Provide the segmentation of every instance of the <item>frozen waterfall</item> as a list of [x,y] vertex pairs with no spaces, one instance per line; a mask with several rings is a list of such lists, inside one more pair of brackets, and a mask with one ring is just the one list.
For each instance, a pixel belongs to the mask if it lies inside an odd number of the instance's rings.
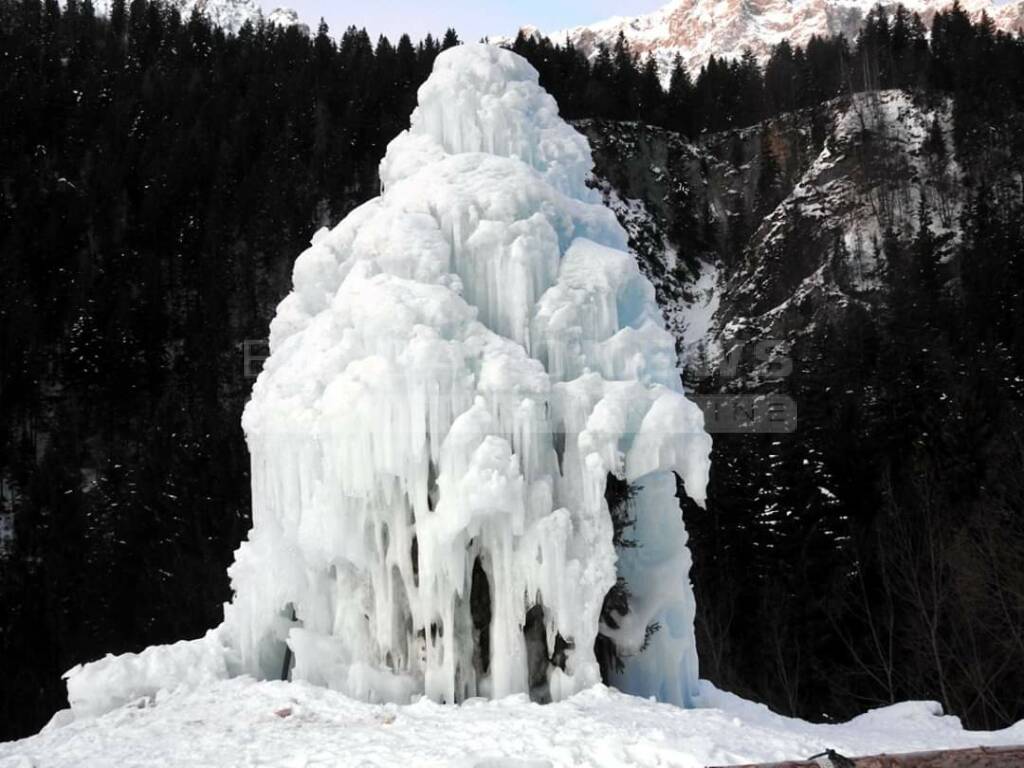
[[[689,558],[673,472],[694,500],[703,503],[711,445],[700,410],[683,395],[672,336],[665,330],[652,288],[627,250],[625,233],[586,182],[592,163],[587,140],[562,120],[531,65],[508,50],[468,44],[440,54],[407,130],[391,142],[380,168],[382,193],[315,238],[295,263],[292,289],[271,323],[271,352],[242,419],[252,459],[253,527],[229,572],[236,597],[225,608],[224,623],[201,640],[106,659],[69,672],[69,698],[79,711],[95,711],[120,698],[182,678],[239,674],[304,679],[365,700],[406,702],[419,693],[444,702],[529,691],[538,700],[559,700],[601,680],[594,644],[599,632],[614,641],[624,664],[612,682],[625,691],[686,705],[695,693],[697,680]],[[610,474],[632,485],[633,546],[616,553],[605,487]],[[602,603],[619,576],[630,592],[629,612],[602,626]],[[131,692],[117,690],[128,678],[138,683]]]

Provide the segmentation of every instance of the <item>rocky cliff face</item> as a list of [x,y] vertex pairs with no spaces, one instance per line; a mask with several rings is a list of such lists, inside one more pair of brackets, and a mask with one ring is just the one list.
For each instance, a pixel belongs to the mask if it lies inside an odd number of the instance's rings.
[[[965,198],[965,175],[953,149],[951,107],[945,100],[927,105],[898,90],[861,94],[767,121],[751,128],[710,134],[694,145],[672,132],[636,123],[580,122],[594,149],[601,189],[631,235],[633,245],[659,291],[659,298],[692,365],[704,354],[713,367],[737,345],[760,339],[777,339],[792,344],[854,308],[870,311],[882,307],[890,288],[880,242],[887,230],[910,237],[918,230],[923,210],[931,231],[950,255],[960,236],[959,221]],[[694,318],[694,307],[708,307],[709,273],[714,272],[714,312]],[[705,334],[697,334],[693,322],[704,324]]]
[[[712,56],[738,58],[748,49],[762,60],[784,39],[795,45],[805,45],[812,36],[844,35],[853,40],[870,9],[876,4],[875,0],[726,0],[719,2],[704,0],[674,0],[653,13],[632,17],[616,17],[592,24],[554,31],[523,27],[525,34],[546,34],[552,41],[562,43],[567,39],[593,57],[602,43],[611,47],[622,32],[633,50],[644,56],[654,56],[666,76],[676,55],[680,55],[688,69],[695,73]],[[986,12],[998,28],[1012,32],[1024,25],[1024,3],[1017,1],[1000,6],[989,0],[965,0],[960,4],[975,18]],[[907,0],[902,4],[929,24],[935,12],[951,5],[947,0]]]

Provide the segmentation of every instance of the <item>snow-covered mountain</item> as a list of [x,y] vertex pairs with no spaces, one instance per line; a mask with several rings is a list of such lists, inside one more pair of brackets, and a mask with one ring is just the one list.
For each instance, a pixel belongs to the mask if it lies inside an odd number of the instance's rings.
[[[184,19],[196,9],[216,25],[230,32],[237,32],[247,20],[255,22],[261,17],[267,22],[282,27],[296,26],[308,34],[308,26],[300,21],[297,12],[290,8],[282,7],[275,8],[267,13],[256,0],[167,0],[168,5],[176,7]],[[109,1],[105,0],[97,3],[97,10],[104,14],[109,12]]]
[[[612,47],[621,31],[634,50],[644,56],[654,55],[665,73],[678,53],[691,72],[696,72],[711,56],[740,57],[746,48],[763,60],[783,38],[802,46],[814,35],[842,34],[852,38],[877,0],[673,0],[653,13],[630,17],[615,17],[595,23],[556,31],[542,31],[534,27],[522,27],[525,34],[544,34],[557,43],[568,39],[590,55],[595,55],[601,43]],[[1015,31],[1024,25],[1024,0],[999,6],[990,0],[965,0],[960,4],[974,17],[986,11],[1000,29]],[[952,4],[950,0],[904,0],[903,5],[929,23],[935,12]]]

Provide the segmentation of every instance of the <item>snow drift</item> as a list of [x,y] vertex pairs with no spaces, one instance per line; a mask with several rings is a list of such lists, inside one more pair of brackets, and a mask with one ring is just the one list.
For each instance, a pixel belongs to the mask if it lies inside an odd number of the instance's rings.
[[[252,459],[253,527],[229,571],[235,595],[221,626],[200,640],[103,660],[68,673],[69,700],[75,712],[93,714],[177,683],[246,674],[268,680],[288,675],[368,701],[407,702],[420,692],[441,703],[527,692],[537,700],[561,700],[601,680],[593,644],[600,632],[614,640],[625,666],[613,682],[626,691],[686,706],[697,692],[690,565],[673,472],[696,501],[703,502],[711,450],[701,411],[682,394],[673,338],[666,331],[651,287],[626,249],[626,234],[586,181],[592,162],[586,139],[559,118],[554,100],[539,87],[536,73],[522,58],[498,48],[470,44],[440,54],[407,130],[391,143],[380,168],[382,195],[356,209],[332,231],[321,230],[295,264],[292,290],[271,323],[271,352],[242,419]],[[616,553],[605,489],[610,474],[633,485],[631,547]],[[620,576],[628,585],[631,609],[608,627],[601,624],[602,602]]]
[[39,734],[17,742],[0,743],[0,768],[43,766],[50,768],[173,768],[393,766],[424,768],[621,768],[628,766],[689,768],[802,759],[830,747],[847,756],[1024,743],[1024,722],[996,732],[966,731],[957,718],[943,715],[935,702],[908,702],[876,709],[843,724],[814,724],[782,716],[701,682],[700,708],[686,709],[621,694],[597,685],[564,701],[543,707],[532,705],[523,693],[498,701],[472,700],[459,707],[442,706],[425,699],[408,706],[363,703],[324,688],[299,682],[257,681],[244,677],[216,682],[198,689],[171,692],[103,715],[45,729]]

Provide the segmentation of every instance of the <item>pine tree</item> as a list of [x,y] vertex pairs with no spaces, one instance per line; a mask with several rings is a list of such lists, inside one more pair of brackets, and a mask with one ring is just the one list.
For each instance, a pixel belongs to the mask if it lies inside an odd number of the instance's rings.
[[461,43],[456,32],[453,28],[448,28],[441,43],[441,50],[445,50],[460,45]]
[[681,57],[677,54],[674,59],[667,96],[668,110],[668,122],[669,126],[691,137],[695,135],[695,124],[692,113],[694,106],[694,88],[693,83],[684,65]]
[[765,85],[765,97],[768,110],[773,114],[790,111],[796,108],[798,102],[797,98],[798,72],[793,50],[787,41],[783,41],[774,48],[765,69],[764,79]]
[[123,40],[127,27],[127,12],[125,0],[111,0],[110,13],[110,28],[113,35],[116,40]]
[[620,31],[613,49],[611,80],[613,102],[611,116],[617,119],[624,120],[636,119],[638,112],[637,95],[639,79],[636,58],[631,50],[623,32]]
[[940,284],[939,280],[940,256],[936,241],[931,228],[931,211],[927,202],[927,197],[924,190],[922,190],[918,208],[918,230],[912,248],[913,254],[920,276],[922,288],[929,294],[934,297]]
[[780,202],[781,188],[781,171],[768,127],[760,132],[760,147],[758,155],[759,162],[754,209],[757,216],[762,217],[768,214]]
[[664,93],[661,86],[659,72],[657,63],[653,56],[649,56],[645,60],[639,76],[637,112],[639,118],[644,122],[652,124],[662,124],[664,120],[664,111],[663,107]]

